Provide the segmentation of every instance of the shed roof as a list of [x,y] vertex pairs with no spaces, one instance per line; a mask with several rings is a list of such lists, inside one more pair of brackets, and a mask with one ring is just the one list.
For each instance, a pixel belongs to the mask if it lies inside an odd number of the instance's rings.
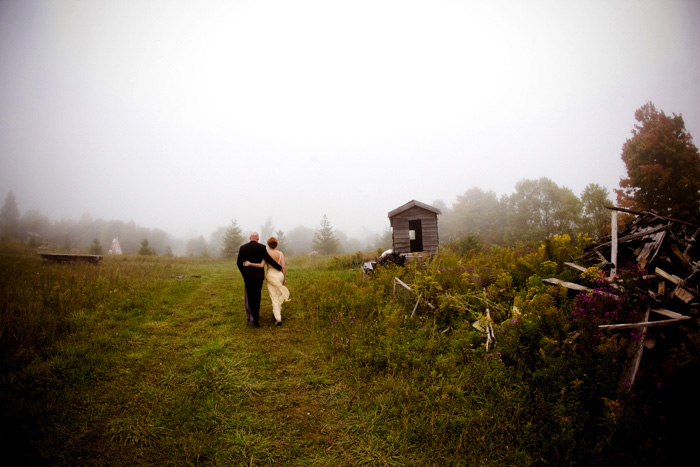
[[388,217],[391,218],[411,208],[415,207],[419,207],[432,212],[436,214],[441,214],[441,211],[437,208],[415,200],[411,200],[411,201],[393,210],[388,213]]

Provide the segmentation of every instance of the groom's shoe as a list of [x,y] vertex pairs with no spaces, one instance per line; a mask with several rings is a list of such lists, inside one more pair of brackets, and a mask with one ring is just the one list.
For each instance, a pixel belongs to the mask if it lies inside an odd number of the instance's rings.
[[256,328],[259,328],[260,326],[258,322],[253,322],[252,326]]
[[282,322],[281,321],[277,321],[276,324],[276,326],[281,326],[282,324]]

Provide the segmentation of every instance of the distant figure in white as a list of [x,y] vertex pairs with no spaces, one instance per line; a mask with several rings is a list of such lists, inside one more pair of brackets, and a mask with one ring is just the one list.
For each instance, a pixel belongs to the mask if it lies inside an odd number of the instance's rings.
[[118,238],[114,238],[111,245],[109,250],[109,254],[116,255],[120,255],[123,253],[122,252]]
[[[290,293],[286,285],[286,268],[284,256],[282,252],[276,249],[278,245],[278,240],[274,237],[270,237],[267,242],[269,248],[268,253],[277,263],[282,266],[282,270],[280,271],[268,265],[265,276],[268,290],[272,304],[273,313],[276,320],[276,325],[280,327],[282,323],[281,312],[282,303],[290,300]],[[250,266],[262,268],[266,265],[265,260],[260,263],[252,263],[245,261],[243,266]]]

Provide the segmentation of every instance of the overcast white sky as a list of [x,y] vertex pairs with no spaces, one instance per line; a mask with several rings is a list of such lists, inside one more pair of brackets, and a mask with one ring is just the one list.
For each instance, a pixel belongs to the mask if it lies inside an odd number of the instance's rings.
[[619,153],[634,124],[634,111],[649,100],[668,114],[682,114],[689,132],[700,139],[700,2],[691,0],[569,1],[424,1],[396,0],[310,1],[0,0],[0,196],[13,189],[21,212],[36,208],[53,220],[83,216],[129,221],[184,237],[208,234],[235,219],[245,229],[259,228],[268,216],[283,231],[301,225],[316,228],[325,213],[333,226],[352,236],[387,228],[387,212],[413,199],[428,203],[439,199],[451,206],[458,195],[475,186],[503,195],[513,193],[516,181],[546,176],[579,195],[589,182],[615,189],[626,172]]

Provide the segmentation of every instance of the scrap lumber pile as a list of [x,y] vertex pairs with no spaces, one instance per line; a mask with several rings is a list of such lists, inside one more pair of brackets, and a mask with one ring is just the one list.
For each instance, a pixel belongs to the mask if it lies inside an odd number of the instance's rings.
[[[616,266],[637,265],[645,271],[644,279],[648,288],[647,292],[654,302],[640,322],[608,324],[598,326],[609,331],[635,328],[641,331],[644,338],[631,341],[628,350],[628,357],[618,384],[618,391],[623,392],[632,387],[638,372],[644,348],[651,349],[667,348],[665,353],[657,349],[657,358],[665,359],[662,355],[668,352],[668,343],[664,336],[676,335],[668,325],[684,322],[697,322],[700,309],[700,238],[700,226],[683,221],[662,216],[653,211],[637,212],[611,207],[614,211],[627,212],[636,216],[619,234],[605,238],[586,250],[577,261],[588,266],[603,265],[603,270],[610,271],[615,265],[611,260],[616,250]],[[582,269],[578,264],[568,264],[577,269]],[[657,346],[657,341],[665,343]]]
[[[638,265],[646,271],[646,279],[650,289],[649,294],[659,306],[685,313],[696,314],[700,309],[700,226],[679,220],[662,216],[653,211],[635,212],[620,208],[610,208],[615,210],[630,213],[636,216],[617,236],[617,266],[622,267],[631,263]],[[586,251],[577,262],[588,265],[602,264],[604,270],[612,269],[611,254],[614,239],[608,236]]]

